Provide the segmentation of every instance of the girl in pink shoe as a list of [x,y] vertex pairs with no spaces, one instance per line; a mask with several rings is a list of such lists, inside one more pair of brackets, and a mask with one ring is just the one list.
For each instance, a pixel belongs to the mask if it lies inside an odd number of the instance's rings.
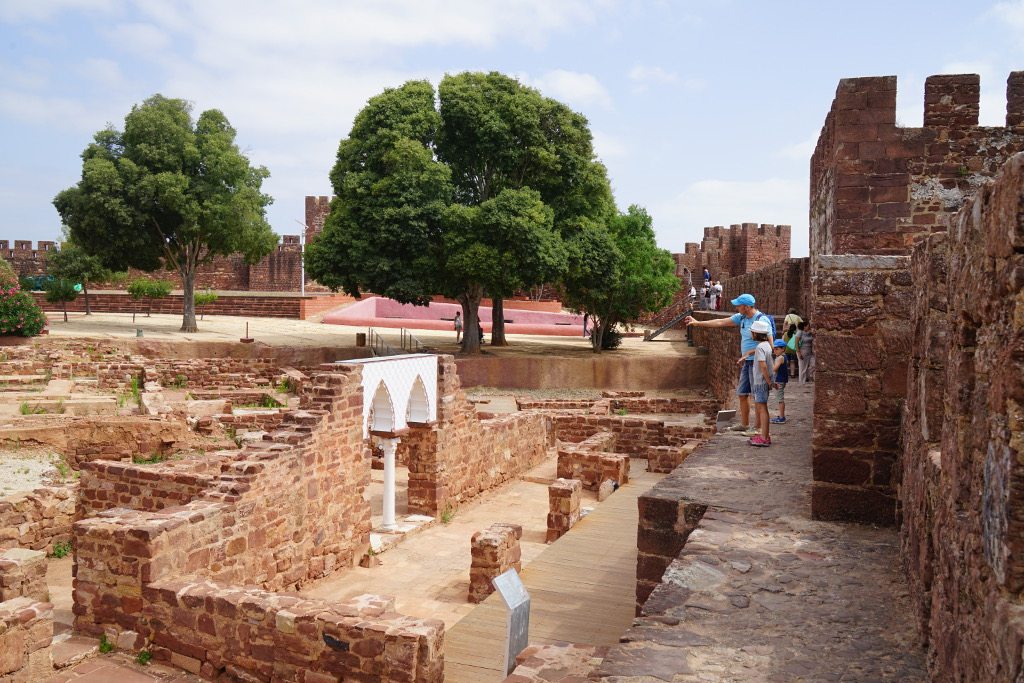
[[748,443],[753,446],[766,447],[771,446],[770,431],[770,424],[768,408],[768,399],[772,382],[772,370],[774,363],[772,344],[768,341],[772,329],[766,320],[756,320],[750,328],[752,339],[759,343],[754,351],[753,381],[751,387],[751,393],[754,401],[757,418],[761,433],[751,438]]

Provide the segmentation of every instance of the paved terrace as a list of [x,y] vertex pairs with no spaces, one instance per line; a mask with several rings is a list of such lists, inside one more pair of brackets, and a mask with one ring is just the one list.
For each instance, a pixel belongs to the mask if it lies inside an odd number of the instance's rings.
[[684,499],[708,505],[702,520],[644,607],[644,617],[625,633],[623,643],[612,648],[598,672],[610,683],[689,683],[860,682],[895,681],[913,683],[926,680],[922,651],[918,646],[912,610],[899,566],[897,533],[894,529],[812,521],[809,517],[811,470],[810,453],[812,388],[792,383],[787,390],[788,425],[772,425],[773,446],[765,449],[750,448],[742,436],[720,435],[693,453],[683,465],[653,488],[649,496],[672,505]]

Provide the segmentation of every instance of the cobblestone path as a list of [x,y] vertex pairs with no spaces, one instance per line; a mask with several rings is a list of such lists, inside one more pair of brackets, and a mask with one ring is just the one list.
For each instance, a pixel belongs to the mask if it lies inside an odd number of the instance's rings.
[[772,425],[772,447],[754,449],[742,436],[720,435],[700,449],[656,488],[709,506],[701,523],[644,607],[644,615],[623,635],[623,643],[612,647],[598,672],[607,683],[869,682],[892,681],[915,683],[925,680],[923,652],[918,645],[914,620],[899,566],[897,531],[810,520],[812,387],[792,383],[787,390],[788,425]]

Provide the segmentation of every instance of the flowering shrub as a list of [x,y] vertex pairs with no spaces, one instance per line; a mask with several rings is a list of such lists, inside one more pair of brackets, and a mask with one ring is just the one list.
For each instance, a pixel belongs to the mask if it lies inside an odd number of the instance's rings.
[[6,262],[0,262],[0,335],[29,337],[38,335],[46,325],[46,319],[43,312],[30,294],[21,290],[17,277]]

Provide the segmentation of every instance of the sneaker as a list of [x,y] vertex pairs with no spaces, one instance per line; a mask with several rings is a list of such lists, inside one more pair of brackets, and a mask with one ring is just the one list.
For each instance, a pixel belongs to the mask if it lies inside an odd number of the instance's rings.
[[734,424],[728,428],[729,431],[744,432],[750,428],[746,425],[740,424]]
[[748,428],[743,432],[743,436],[748,437],[760,436],[760,431],[755,428]]
[[785,417],[783,417],[779,416],[779,417],[772,418],[770,419],[770,423],[775,424],[785,424],[787,421]]
[[748,443],[753,446],[762,447],[767,447],[771,445],[771,441],[770,437],[766,439],[758,435],[751,438]]

